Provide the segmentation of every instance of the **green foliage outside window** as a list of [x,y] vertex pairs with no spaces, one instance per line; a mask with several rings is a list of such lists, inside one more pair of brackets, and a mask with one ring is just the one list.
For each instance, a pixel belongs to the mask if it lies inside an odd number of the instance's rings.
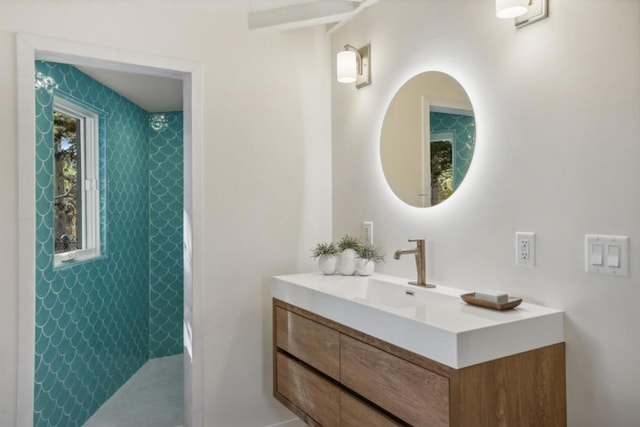
[[452,142],[447,140],[441,141],[431,141],[431,196],[432,194],[431,206],[435,205],[447,199],[453,192],[453,161]]
[[54,111],[54,151],[55,167],[54,230],[55,253],[78,249],[77,244],[80,238],[79,225],[80,208],[78,188],[78,183],[80,179],[78,163],[79,155],[78,133],[80,129],[80,120],[59,111]]

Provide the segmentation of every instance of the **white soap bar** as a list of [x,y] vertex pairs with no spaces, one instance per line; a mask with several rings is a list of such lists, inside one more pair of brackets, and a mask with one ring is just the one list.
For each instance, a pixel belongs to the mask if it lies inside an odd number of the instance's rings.
[[499,303],[504,303],[508,302],[508,294],[503,292],[498,291],[486,290],[481,291],[475,291],[475,298],[486,301],[490,302]]

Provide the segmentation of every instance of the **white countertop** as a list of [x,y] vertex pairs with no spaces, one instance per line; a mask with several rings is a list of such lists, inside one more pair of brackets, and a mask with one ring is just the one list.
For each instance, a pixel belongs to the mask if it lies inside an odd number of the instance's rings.
[[[320,273],[307,273],[291,275],[274,276],[272,283],[272,296],[281,300],[431,359],[457,369],[564,341],[564,315],[562,311],[524,302],[514,309],[499,311],[469,305],[460,299],[460,295],[471,291],[441,286],[429,289],[406,284],[406,279],[378,274],[367,277],[353,276],[327,276]],[[405,291],[414,292],[409,296]]]

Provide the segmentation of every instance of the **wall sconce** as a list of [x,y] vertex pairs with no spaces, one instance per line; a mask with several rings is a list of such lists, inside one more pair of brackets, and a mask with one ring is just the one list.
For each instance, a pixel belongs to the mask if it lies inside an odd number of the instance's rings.
[[511,19],[515,18],[515,27],[520,28],[548,17],[548,0],[496,0],[496,17],[503,19]]
[[370,44],[358,49],[348,44],[344,46],[345,50],[338,53],[336,62],[337,68],[337,80],[341,83],[351,83],[355,82],[357,89],[371,84]]

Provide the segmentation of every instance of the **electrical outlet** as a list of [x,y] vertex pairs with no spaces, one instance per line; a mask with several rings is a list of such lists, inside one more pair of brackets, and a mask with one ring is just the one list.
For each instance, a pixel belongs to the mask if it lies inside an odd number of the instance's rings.
[[373,222],[371,221],[364,221],[362,225],[362,240],[363,240],[365,244],[373,245]]
[[516,232],[516,265],[520,266],[535,267],[535,233],[531,232]]

